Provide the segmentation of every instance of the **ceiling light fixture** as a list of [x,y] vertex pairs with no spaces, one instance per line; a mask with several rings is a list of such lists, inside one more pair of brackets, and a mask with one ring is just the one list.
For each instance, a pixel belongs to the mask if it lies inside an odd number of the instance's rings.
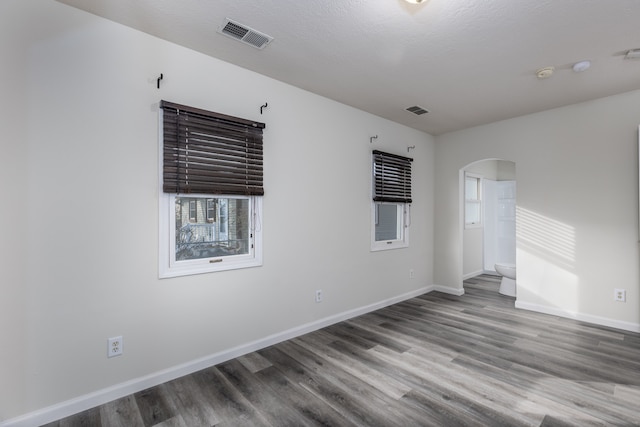
[[544,79],[548,78],[552,76],[555,69],[553,66],[548,67],[542,68],[536,71],[536,77],[539,79]]
[[585,71],[590,68],[591,64],[590,60],[586,60],[575,63],[572,68],[574,72],[579,73]]
[[419,4],[425,1],[426,0],[404,0],[407,2],[413,4]]

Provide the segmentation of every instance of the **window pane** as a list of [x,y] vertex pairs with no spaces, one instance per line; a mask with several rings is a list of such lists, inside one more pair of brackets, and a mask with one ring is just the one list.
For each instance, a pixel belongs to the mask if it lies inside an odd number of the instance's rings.
[[465,205],[466,206],[465,213],[465,220],[466,224],[479,224],[481,219],[480,215],[481,211],[481,204],[478,202],[466,202]]
[[188,200],[189,206],[189,219],[192,223],[196,221],[197,213],[196,201],[189,199],[185,199]]
[[477,200],[479,197],[478,190],[478,186],[479,178],[473,178],[467,177],[465,180],[465,196],[466,200]]
[[[175,250],[176,261],[249,254],[250,247],[249,198],[213,198],[175,197],[175,235],[176,241]],[[211,206],[217,206],[220,214],[212,218],[206,219],[204,215],[197,215],[197,222],[192,219],[191,212],[208,212]]]
[[206,217],[208,222],[212,222],[214,221],[216,216],[215,213],[216,212],[215,207],[215,203],[214,199],[207,199],[207,206]]
[[227,200],[229,199],[220,199],[220,232],[224,234],[227,233],[228,213],[228,209]]
[[375,240],[380,241],[397,240],[401,239],[402,221],[402,205],[396,204],[389,204],[380,203],[376,204],[377,214],[377,221],[375,225]]

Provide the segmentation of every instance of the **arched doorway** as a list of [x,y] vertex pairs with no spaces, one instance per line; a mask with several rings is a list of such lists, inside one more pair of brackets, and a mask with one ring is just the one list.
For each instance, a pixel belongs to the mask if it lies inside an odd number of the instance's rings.
[[460,223],[462,242],[462,281],[481,274],[496,274],[494,266],[496,262],[511,264],[515,264],[515,240],[516,174],[514,162],[500,159],[484,159],[469,164],[460,170],[460,206],[461,218]]

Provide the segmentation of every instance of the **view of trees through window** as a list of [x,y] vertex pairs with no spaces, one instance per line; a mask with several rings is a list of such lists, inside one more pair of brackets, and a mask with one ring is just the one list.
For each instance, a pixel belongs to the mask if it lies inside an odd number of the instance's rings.
[[177,197],[175,199],[175,248],[177,261],[245,254],[249,253],[250,228],[249,219],[249,198]]

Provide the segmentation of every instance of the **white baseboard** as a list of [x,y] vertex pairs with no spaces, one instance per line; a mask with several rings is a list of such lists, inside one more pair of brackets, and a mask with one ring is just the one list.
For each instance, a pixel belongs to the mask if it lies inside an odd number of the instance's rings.
[[463,276],[463,280],[468,280],[466,279],[472,278],[485,273],[485,270],[478,270],[478,271],[470,273],[464,274]]
[[621,321],[613,319],[559,309],[559,308],[530,303],[516,300],[515,305],[516,308],[528,310],[572,319],[623,330],[633,332],[640,332],[640,324],[636,323]]
[[143,390],[224,362],[243,355],[316,330],[420,295],[436,290],[434,286],[428,286],[395,297],[334,315],[312,322],[245,344],[198,359],[122,383],[47,407],[4,421],[0,421],[0,427],[28,427],[49,423]]
[[460,296],[464,295],[464,288],[454,288],[447,286],[437,285],[433,285],[431,290],[458,296]]
[[483,274],[488,275],[496,276],[498,277],[502,277],[494,270],[485,270],[487,269],[483,270]]

